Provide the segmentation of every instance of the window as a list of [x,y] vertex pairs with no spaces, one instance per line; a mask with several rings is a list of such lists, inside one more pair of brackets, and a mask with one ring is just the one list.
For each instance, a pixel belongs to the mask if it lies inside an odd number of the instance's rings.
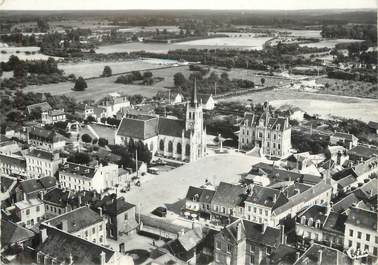
[[96,230],[95,228],[92,228],[92,234],[95,234]]
[[370,234],[366,234],[366,241],[370,241]]
[[221,242],[219,241],[216,242],[216,247],[217,249],[221,249]]
[[361,245],[359,241],[356,246],[357,249],[361,249]]
[[49,206],[47,204],[46,206],[46,210],[49,210]]
[[99,225],[99,231],[102,231],[102,225]]
[[225,207],[222,207],[222,213],[225,213],[226,209],[225,211]]
[[373,255],[377,256],[378,254],[378,248],[376,247],[374,247],[373,250]]
[[103,241],[103,237],[102,236],[99,238],[99,242],[102,243]]
[[26,215],[29,215],[30,213],[30,209],[27,209],[26,211]]
[[365,246],[364,250],[369,251],[369,245],[365,244]]
[[265,210],[265,215],[268,216],[268,210]]
[[375,236],[375,243],[378,244],[378,236]]
[[232,249],[232,247],[229,243],[227,246],[227,252],[230,253],[231,253]]
[[252,254],[250,257],[250,263],[253,264],[255,263],[254,257]]
[[349,231],[349,236],[352,237],[353,237],[353,230],[351,228]]
[[259,209],[259,214],[262,215],[262,209]]
[[271,254],[271,249],[272,248],[268,247],[266,249],[266,254],[269,255]]
[[250,245],[250,252],[255,252],[255,245]]
[[128,215],[129,214],[125,213],[124,218],[124,220],[128,220]]
[[362,233],[360,232],[357,233],[357,238],[360,239],[361,239],[362,235]]
[[253,209],[255,214],[257,212],[257,208],[255,207]]
[[86,230],[85,233],[85,237],[88,237],[88,230]]
[[348,246],[351,247],[352,247],[352,241],[350,239],[349,242]]
[[251,209],[251,206],[248,206],[248,210],[250,213]]

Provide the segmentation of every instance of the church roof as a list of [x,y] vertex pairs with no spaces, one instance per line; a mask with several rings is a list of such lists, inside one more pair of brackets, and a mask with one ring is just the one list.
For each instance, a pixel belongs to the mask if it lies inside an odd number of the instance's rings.
[[159,119],[158,128],[159,134],[164,135],[175,137],[180,137],[182,136],[182,132],[184,129],[185,133],[184,137],[189,137],[189,131],[185,131],[185,122],[184,120],[173,119],[165,118],[160,117]]
[[151,117],[148,119],[135,118],[125,117],[127,118],[123,118],[119,127],[117,134],[118,135],[132,138],[145,140],[158,135],[158,127],[159,119],[155,117]]

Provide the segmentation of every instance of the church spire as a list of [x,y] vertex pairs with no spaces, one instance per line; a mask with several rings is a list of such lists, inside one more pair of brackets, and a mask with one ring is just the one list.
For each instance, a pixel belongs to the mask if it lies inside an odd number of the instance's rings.
[[197,90],[196,81],[196,77],[194,80],[194,86],[192,91],[191,102],[191,106],[197,106]]

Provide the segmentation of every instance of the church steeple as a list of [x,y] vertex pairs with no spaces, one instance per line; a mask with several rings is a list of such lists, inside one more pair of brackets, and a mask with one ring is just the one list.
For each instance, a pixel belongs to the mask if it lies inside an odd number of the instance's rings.
[[192,92],[190,105],[193,107],[196,107],[198,103],[197,98],[197,93],[196,78],[194,80],[194,86]]

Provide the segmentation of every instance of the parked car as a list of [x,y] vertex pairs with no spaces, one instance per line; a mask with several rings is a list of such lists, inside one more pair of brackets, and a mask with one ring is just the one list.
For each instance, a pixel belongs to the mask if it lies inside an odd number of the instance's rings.
[[164,207],[158,207],[152,211],[152,215],[153,214],[160,217],[166,217],[167,213],[167,209]]

